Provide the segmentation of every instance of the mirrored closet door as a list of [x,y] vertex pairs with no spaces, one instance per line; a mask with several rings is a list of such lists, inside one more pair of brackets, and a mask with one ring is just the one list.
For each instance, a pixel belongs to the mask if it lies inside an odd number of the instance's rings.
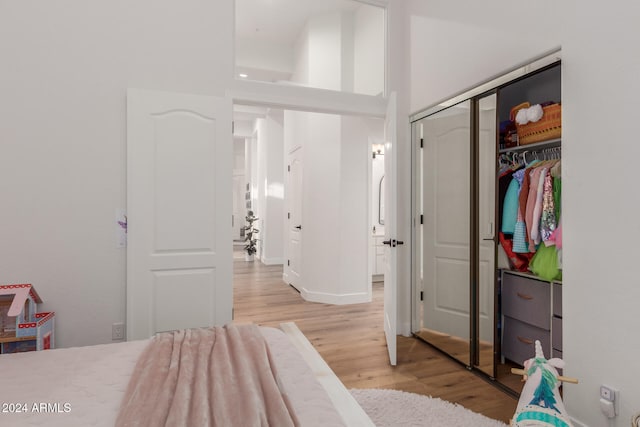
[[478,258],[476,275],[478,286],[473,291],[476,317],[474,323],[475,331],[474,338],[473,365],[493,378],[495,370],[495,346],[496,317],[495,258],[496,224],[495,213],[495,191],[496,127],[497,122],[496,115],[497,97],[495,92],[476,99],[477,104],[478,132],[476,140],[478,153],[477,162],[477,175],[473,181],[477,183],[476,194],[477,220],[472,220],[477,238]]
[[419,151],[421,172],[419,202],[422,222],[418,248],[422,289],[416,335],[468,366],[475,366],[493,377],[495,320],[494,305],[494,258],[495,164],[496,94],[492,93],[486,97],[470,99],[431,114],[414,123],[414,135],[418,135],[422,146]]
[[[413,286],[414,294],[412,331],[415,335],[471,369],[478,371],[516,393],[521,389],[520,377],[511,374],[511,368],[520,366],[534,354],[533,342],[540,340],[548,356],[562,355],[561,267],[561,252],[552,247],[551,233],[560,223],[560,170],[559,155],[560,65],[554,57],[534,71],[524,66],[519,76],[489,83],[418,113],[412,119],[414,162],[413,210],[414,214],[413,265]],[[535,126],[535,132],[515,120],[515,112],[530,105],[533,112],[542,111],[541,117],[529,119]],[[513,224],[518,221],[529,230],[527,249],[515,247]],[[514,185],[511,181],[528,173],[534,177],[536,193],[533,198],[530,189],[524,198],[518,191],[527,181]],[[540,262],[553,262],[558,254],[553,275],[546,277],[549,269],[537,267]],[[520,207],[523,199],[540,204],[540,208]],[[529,217],[530,212],[541,212],[541,218]],[[536,258],[537,252],[554,256]],[[552,212],[551,200],[557,196],[555,207]]]
[[470,365],[470,289],[469,285],[471,248],[469,212],[470,208],[471,118],[471,101],[466,101],[428,116],[413,125],[423,139],[421,204],[423,215],[421,261],[423,292],[420,310],[420,326],[416,334],[466,365]]

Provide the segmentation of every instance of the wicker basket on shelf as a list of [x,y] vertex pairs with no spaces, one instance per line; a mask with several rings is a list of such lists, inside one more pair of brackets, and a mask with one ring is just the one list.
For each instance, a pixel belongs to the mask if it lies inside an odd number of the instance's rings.
[[[561,103],[555,103],[543,107],[543,116],[538,122],[531,122],[521,125],[516,122],[516,125],[519,145],[525,145],[562,137],[561,136]],[[530,107],[530,103],[526,102],[516,106],[511,109],[511,119],[515,120],[516,113],[521,109]]]

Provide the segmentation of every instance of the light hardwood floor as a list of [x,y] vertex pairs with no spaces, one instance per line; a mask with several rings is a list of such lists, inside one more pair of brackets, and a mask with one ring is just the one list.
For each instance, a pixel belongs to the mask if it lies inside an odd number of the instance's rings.
[[246,262],[239,255],[234,258],[234,322],[251,322],[266,326],[278,326],[281,322],[294,321],[347,388],[383,388],[400,390],[438,397],[461,405],[492,418],[507,422],[514,412],[517,401],[478,376],[418,339],[399,336],[397,341],[398,351],[398,366],[389,366],[382,322],[383,316],[383,284],[374,284],[372,303],[338,306],[308,302],[303,300],[297,291],[282,281],[282,266],[266,266],[258,261]]

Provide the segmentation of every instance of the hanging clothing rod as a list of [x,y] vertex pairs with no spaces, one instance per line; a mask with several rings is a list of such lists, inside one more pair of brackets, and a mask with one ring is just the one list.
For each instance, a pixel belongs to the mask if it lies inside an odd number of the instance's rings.
[[[548,160],[561,159],[561,146],[549,147],[543,147],[539,146],[529,150],[517,150],[517,149],[501,152],[499,161],[501,165],[513,165],[518,164],[523,165],[527,165],[534,160]],[[522,149],[527,147],[518,147]]]
[[544,148],[561,147],[561,140],[559,137],[558,139],[554,139],[546,141],[530,144],[515,147],[499,149],[499,153],[515,152],[530,151],[537,151]]

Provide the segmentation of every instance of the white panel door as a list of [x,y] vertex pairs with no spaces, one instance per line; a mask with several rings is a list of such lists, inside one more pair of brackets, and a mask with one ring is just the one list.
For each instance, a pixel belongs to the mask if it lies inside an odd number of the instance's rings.
[[288,277],[289,284],[300,290],[302,274],[301,269],[302,262],[301,243],[303,234],[302,225],[302,181],[303,173],[302,148],[300,145],[289,154],[288,188],[289,192],[288,197],[289,206],[288,231],[288,241],[289,251],[288,268],[289,272]]
[[[396,136],[397,120],[396,95],[394,91],[389,97],[385,125],[384,199],[384,214],[385,230],[384,241],[393,243],[397,238],[396,207],[397,203],[397,193],[396,189],[397,175]],[[384,330],[391,365],[396,365],[397,315],[397,254],[398,248],[393,244],[385,244],[384,294]]]
[[147,338],[158,332],[183,328],[221,325],[232,320],[232,259],[231,208],[232,168],[231,103],[224,98],[129,89],[127,96],[127,203],[129,226],[127,261],[127,340]]
[[423,120],[424,144],[423,154],[424,176],[423,197],[424,221],[423,234],[424,258],[423,263],[424,273],[424,327],[468,341],[470,334],[470,218],[470,102],[466,101]]

